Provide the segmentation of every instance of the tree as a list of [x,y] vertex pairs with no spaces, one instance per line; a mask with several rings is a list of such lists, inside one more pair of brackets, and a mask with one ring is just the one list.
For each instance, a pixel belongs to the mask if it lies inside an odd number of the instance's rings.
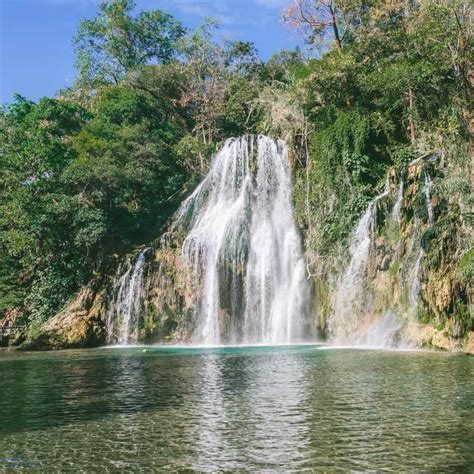
[[100,85],[111,83],[117,84],[124,76],[128,72],[140,66],[151,63],[167,63],[176,55],[176,42],[186,33],[181,23],[168,14],[158,10],[142,12],[136,17],[131,16],[135,5],[134,0],[108,0],[100,3],[98,17],[81,21],[74,41],[76,52],[76,63],[79,73],[79,83],[94,88]]
[[435,2],[423,2],[415,19],[417,27],[415,32],[419,51],[436,64],[441,64],[450,77],[454,79],[451,83],[451,92],[462,112],[467,132],[474,135],[474,123],[472,117],[474,90],[474,81],[473,58],[472,54],[474,39],[474,15],[471,2],[464,0],[443,0]]
[[[74,161],[76,155],[72,147],[72,139],[89,118],[89,114],[79,106],[66,101],[43,98],[36,104],[17,95],[15,101],[1,114],[0,157],[0,167],[2,171],[0,178],[0,284],[3,294],[1,301],[19,304],[14,295],[27,292],[30,304],[25,301],[36,317],[43,320],[62,305],[81,279],[82,267],[70,263],[78,260],[76,247],[72,245],[74,234],[71,230],[71,224],[79,215],[75,201],[68,195],[69,189],[61,184],[63,171]],[[1,277],[6,274],[10,275],[9,281]]]
[[469,56],[464,45],[472,41],[472,30],[470,32],[466,2],[459,0],[411,2],[402,0],[391,2],[375,2],[358,33],[353,49],[356,62],[364,65],[358,79],[361,89],[370,95],[370,106],[382,110],[390,111],[393,116],[397,115],[413,145],[419,136],[421,123],[426,124],[436,120],[444,109],[452,109],[455,103],[459,110],[469,110],[469,71],[470,67]]
[[293,27],[301,31],[306,37],[309,43],[319,46],[326,43],[329,38],[333,41],[337,49],[341,49],[351,39],[353,32],[361,22],[361,16],[365,9],[364,0],[293,0],[291,4],[284,14],[283,19]]
[[177,92],[165,81],[153,85],[153,91],[159,98],[125,84],[101,88],[95,95],[89,112],[69,101],[44,98],[36,104],[20,97],[0,115],[0,167],[0,287],[5,293],[0,298],[0,310],[17,303],[20,287],[27,293],[24,303],[32,321],[43,321],[59,310],[82,284],[86,283],[94,271],[101,271],[106,268],[113,254],[126,251],[131,246],[153,238],[176,205],[174,200],[188,177],[180,160],[174,152],[174,146],[184,134],[186,124],[179,109],[172,101]]
[[[183,72],[187,78],[188,87],[183,97],[184,103],[189,110],[194,121],[193,134],[201,139],[205,144],[209,144],[219,138],[219,122],[223,123],[222,116],[228,96],[230,84],[235,82],[238,78],[244,78],[248,81],[252,80],[258,67],[257,53],[252,43],[226,40],[220,42],[214,41],[213,33],[218,24],[215,20],[209,18],[193,33],[182,40],[182,52],[184,60],[182,64]],[[201,172],[206,168],[201,160]]]

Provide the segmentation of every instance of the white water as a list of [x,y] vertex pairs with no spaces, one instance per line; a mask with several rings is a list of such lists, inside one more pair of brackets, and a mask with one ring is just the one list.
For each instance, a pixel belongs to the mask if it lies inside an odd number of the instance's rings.
[[199,285],[200,299],[196,311],[194,344],[215,345],[226,343],[269,343],[273,344],[296,342],[301,338],[308,302],[308,289],[301,243],[292,214],[291,191],[291,175],[285,143],[262,136],[227,140],[220,152],[215,155],[208,175],[181,207],[174,228],[185,224],[190,229],[182,247],[182,255],[189,268],[191,279]]
[[391,217],[393,221],[397,221],[398,222],[400,218],[400,213],[401,205],[403,198],[404,187],[404,183],[402,178],[400,178],[400,182],[397,197],[397,201],[396,201],[392,210]]
[[[387,191],[371,202],[352,235],[350,247],[350,261],[336,289],[333,307],[334,313],[329,321],[329,330],[331,341],[337,344],[346,344],[377,347],[388,347],[398,343],[397,338],[403,323],[394,312],[388,312],[375,319],[372,310],[367,304],[368,300],[365,289],[365,280],[367,267],[373,242],[373,231],[376,226],[375,218],[377,201],[386,196]],[[410,301],[414,306],[417,302],[420,286],[419,274],[424,255],[424,250],[420,249],[410,275]],[[425,171],[423,189],[428,217],[428,228],[434,224],[434,216],[431,198],[432,181],[429,174]],[[397,198],[391,213],[391,219],[399,221],[401,204],[403,199],[404,183],[400,179]]]
[[143,285],[143,276],[145,264],[145,254],[150,249],[146,248],[139,253],[133,265],[130,263],[127,269],[120,277],[114,289],[114,296],[108,307],[106,321],[107,343],[113,343],[115,342],[123,345],[137,342],[138,338],[140,317],[143,310],[143,299],[142,295]]
[[419,292],[420,288],[419,273],[421,263],[424,257],[424,250],[420,249],[416,260],[413,269],[412,276],[411,280],[412,280],[410,291],[410,300],[413,305],[416,305]]
[[[413,305],[416,305],[420,288],[420,284],[419,273],[422,261],[424,257],[425,253],[423,249],[424,248],[420,248],[413,270],[411,278],[410,300]],[[430,176],[426,170],[424,176],[424,190],[428,219],[428,229],[432,226],[434,222],[434,213],[431,198],[431,191],[433,184],[432,180]]]
[[365,308],[360,306],[365,301],[364,288],[367,266],[373,241],[373,235],[376,225],[377,202],[389,194],[387,186],[385,191],[371,202],[358,224],[352,235],[349,249],[350,261],[336,288],[333,300],[334,313],[328,321],[330,339],[333,343],[342,344],[357,344],[362,342],[362,334],[358,331],[361,315],[365,314]]
[[379,348],[386,348],[401,347],[402,341],[398,341],[400,332],[403,326],[402,322],[393,311],[388,311],[375,320],[372,324],[356,333],[354,338],[358,346],[361,346]]

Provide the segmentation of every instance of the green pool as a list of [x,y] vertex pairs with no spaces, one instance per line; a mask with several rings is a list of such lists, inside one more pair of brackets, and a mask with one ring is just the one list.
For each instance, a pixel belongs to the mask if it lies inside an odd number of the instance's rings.
[[0,470],[83,471],[235,470],[288,471],[306,470],[405,471],[474,471],[474,358],[462,355],[416,351],[410,352],[340,349],[305,345],[301,346],[195,349],[117,348],[39,353],[0,352]]

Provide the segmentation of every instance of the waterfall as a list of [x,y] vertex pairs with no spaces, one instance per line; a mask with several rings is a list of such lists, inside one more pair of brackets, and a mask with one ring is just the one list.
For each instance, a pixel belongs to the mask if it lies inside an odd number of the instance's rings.
[[413,268],[412,277],[412,281],[410,291],[410,300],[413,305],[415,305],[417,301],[418,296],[420,287],[419,274],[421,263],[424,257],[424,250],[420,248],[415,264]]
[[393,347],[398,343],[402,342],[399,335],[403,325],[400,320],[393,311],[389,310],[383,314],[374,322],[367,327],[359,331],[354,338],[357,344],[362,346],[382,348],[388,348]]
[[402,178],[400,178],[400,182],[397,196],[397,200],[394,205],[392,211],[391,216],[392,220],[398,222],[400,218],[400,214],[401,204],[403,198],[404,186],[404,182]]
[[[413,270],[411,279],[410,298],[411,303],[415,305],[417,301],[420,288],[419,273],[422,261],[424,257],[425,253],[422,247],[418,254]],[[424,173],[424,187],[423,191],[425,195],[425,199],[428,218],[428,228],[432,227],[434,223],[434,213],[431,198],[431,191],[433,184],[432,180],[428,172],[426,170]]]
[[366,272],[373,240],[373,235],[376,225],[377,202],[389,194],[387,185],[386,190],[372,201],[358,223],[351,237],[349,250],[350,258],[349,264],[338,283],[334,296],[333,306],[334,310],[333,314],[329,320],[329,331],[331,339],[338,343],[357,343],[359,338],[354,339],[360,322],[360,315],[365,312],[361,305],[364,301],[364,284]]
[[301,337],[309,299],[301,241],[294,220],[292,210],[292,182],[287,149],[283,141],[259,135],[227,140],[223,147],[214,157],[208,174],[190,197],[182,204],[173,227],[183,226],[189,230],[182,247],[182,257],[188,268],[190,278],[198,287],[199,301],[196,307],[194,343],[212,345],[224,343],[285,343],[298,341]]
[[138,338],[140,317],[143,310],[143,276],[145,265],[145,254],[149,249],[145,247],[138,255],[134,263],[128,262],[126,270],[117,281],[114,287],[113,298],[108,306],[106,318],[107,343],[117,342],[121,344],[126,344],[137,342]]

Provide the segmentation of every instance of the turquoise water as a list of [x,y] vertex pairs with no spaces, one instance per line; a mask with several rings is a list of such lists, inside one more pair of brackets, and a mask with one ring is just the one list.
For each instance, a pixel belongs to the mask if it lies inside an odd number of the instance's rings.
[[311,346],[212,349],[160,349],[124,348],[38,353],[0,352],[0,470],[83,471],[231,470],[296,471],[300,470],[413,471],[474,471],[474,358],[462,355],[421,352],[404,352],[346,349],[337,350]]

